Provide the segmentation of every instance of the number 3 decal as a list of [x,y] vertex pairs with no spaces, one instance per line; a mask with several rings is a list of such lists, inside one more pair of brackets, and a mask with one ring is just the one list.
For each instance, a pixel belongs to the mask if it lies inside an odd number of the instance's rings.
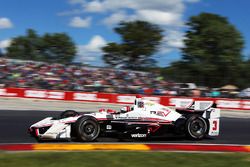
[[212,130],[215,131],[218,129],[218,121],[216,120],[215,119],[212,123],[212,127],[213,125]]

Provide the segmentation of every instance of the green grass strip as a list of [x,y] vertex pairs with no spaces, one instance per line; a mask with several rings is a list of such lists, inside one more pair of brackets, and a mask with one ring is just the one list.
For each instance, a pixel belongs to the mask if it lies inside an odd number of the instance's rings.
[[169,167],[173,166],[177,167],[229,167],[233,166],[242,167],[250,167],[250,154],[244,153],[187,153],[165,152],[134,152],[112,151],[95,151],[93,152],[19,152],[15,153],[11,152],[0,152],[0,167],[37,167],[39,166],[48,167],[97,167],[139,167],[145,166],[150,167]]

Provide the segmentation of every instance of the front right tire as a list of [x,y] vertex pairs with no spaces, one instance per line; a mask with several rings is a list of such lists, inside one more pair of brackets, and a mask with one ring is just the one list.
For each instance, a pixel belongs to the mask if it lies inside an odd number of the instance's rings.
[[76,134],[76,137],[78,141],[88,142],[93,141],[99,136],[100,130],[100,126],[96,119],[94,117],[88,116],[81,116],[76,122],[74,126]]

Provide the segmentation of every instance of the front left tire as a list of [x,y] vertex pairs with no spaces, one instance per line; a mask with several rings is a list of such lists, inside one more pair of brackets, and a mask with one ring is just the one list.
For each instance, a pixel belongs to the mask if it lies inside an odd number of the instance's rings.
[[76,137],[78,141],[88,142],[93,141],[99,136],[100,130],[100,126],[97,120],[94,118],[90,116],[82,116],[84,117],[80,117],[76,122],[74,126],[76,134]]

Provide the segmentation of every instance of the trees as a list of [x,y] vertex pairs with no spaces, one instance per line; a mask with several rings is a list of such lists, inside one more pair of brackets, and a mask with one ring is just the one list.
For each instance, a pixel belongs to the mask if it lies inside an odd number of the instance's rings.
[[67,34],[63,33],[46,34],[42,36],[39,36],[34,30],[30,29],[28,29],[26,35],[24,36],[19,36],[13,39],[10,46],[7,49],[6,57],[11,58],[16,58],[26,60],[30,60],[45,61],[49,62],[66,63],[70,63],[73,58],[76,52],[75,44],[73,43],[71,39]]
[[42,38],[44,44],[43,47],[42,52],[43,50],[43,54],[47,61],[51,62],[64,63],[70,63],[75,55],[76,53],[76,48],[70,37],[67,34],[63,33],[56,33],[52,34],[46,33]]
[[6,52],[7,57],[12,58],[16,58],[30,60],[36,60],[37,54],[39,54],[40,44],[41,46],[40,42],[41,42],[37,34],[34,30],[30,29],[28,29],[25,36],[19,36],[13,39],[10,46],[8,47],[7,48],[7,54]]
[[151,57],[157,50],[160,43],[163,37],[161,29],[156,25],[143,21],[135,21],[131,22],[122,22],[113,30],[121,36],[122,40],[120,44],[112,42],[107,44],[108,45],[102,48],[104,53],[103,58],[104,61],[111,66],[116,66],[120,65],[125,68],[130,69],[139,69],[145,67],[149,67],[155,65],[155,61]]
[[171,68],[168,69],[169,74],[174,73],[174,77],[179,80],[183,82],[195,82],[199,84],[212,87],[216,87],[221,86],[225,84],[239,84],[241,76],[241,70],[243,70],[243,59],[241,53],[244,43],[243,39],[240,33],[233,25],[228,22],[226,18],[215,14],[207,13],[201,13],[200,15],[191,17],[188,22],[187,25],[189,28],[186,33],[185,40],[184,39],[185,46],[182,50],[182,60],[178,62],[172,64]]

